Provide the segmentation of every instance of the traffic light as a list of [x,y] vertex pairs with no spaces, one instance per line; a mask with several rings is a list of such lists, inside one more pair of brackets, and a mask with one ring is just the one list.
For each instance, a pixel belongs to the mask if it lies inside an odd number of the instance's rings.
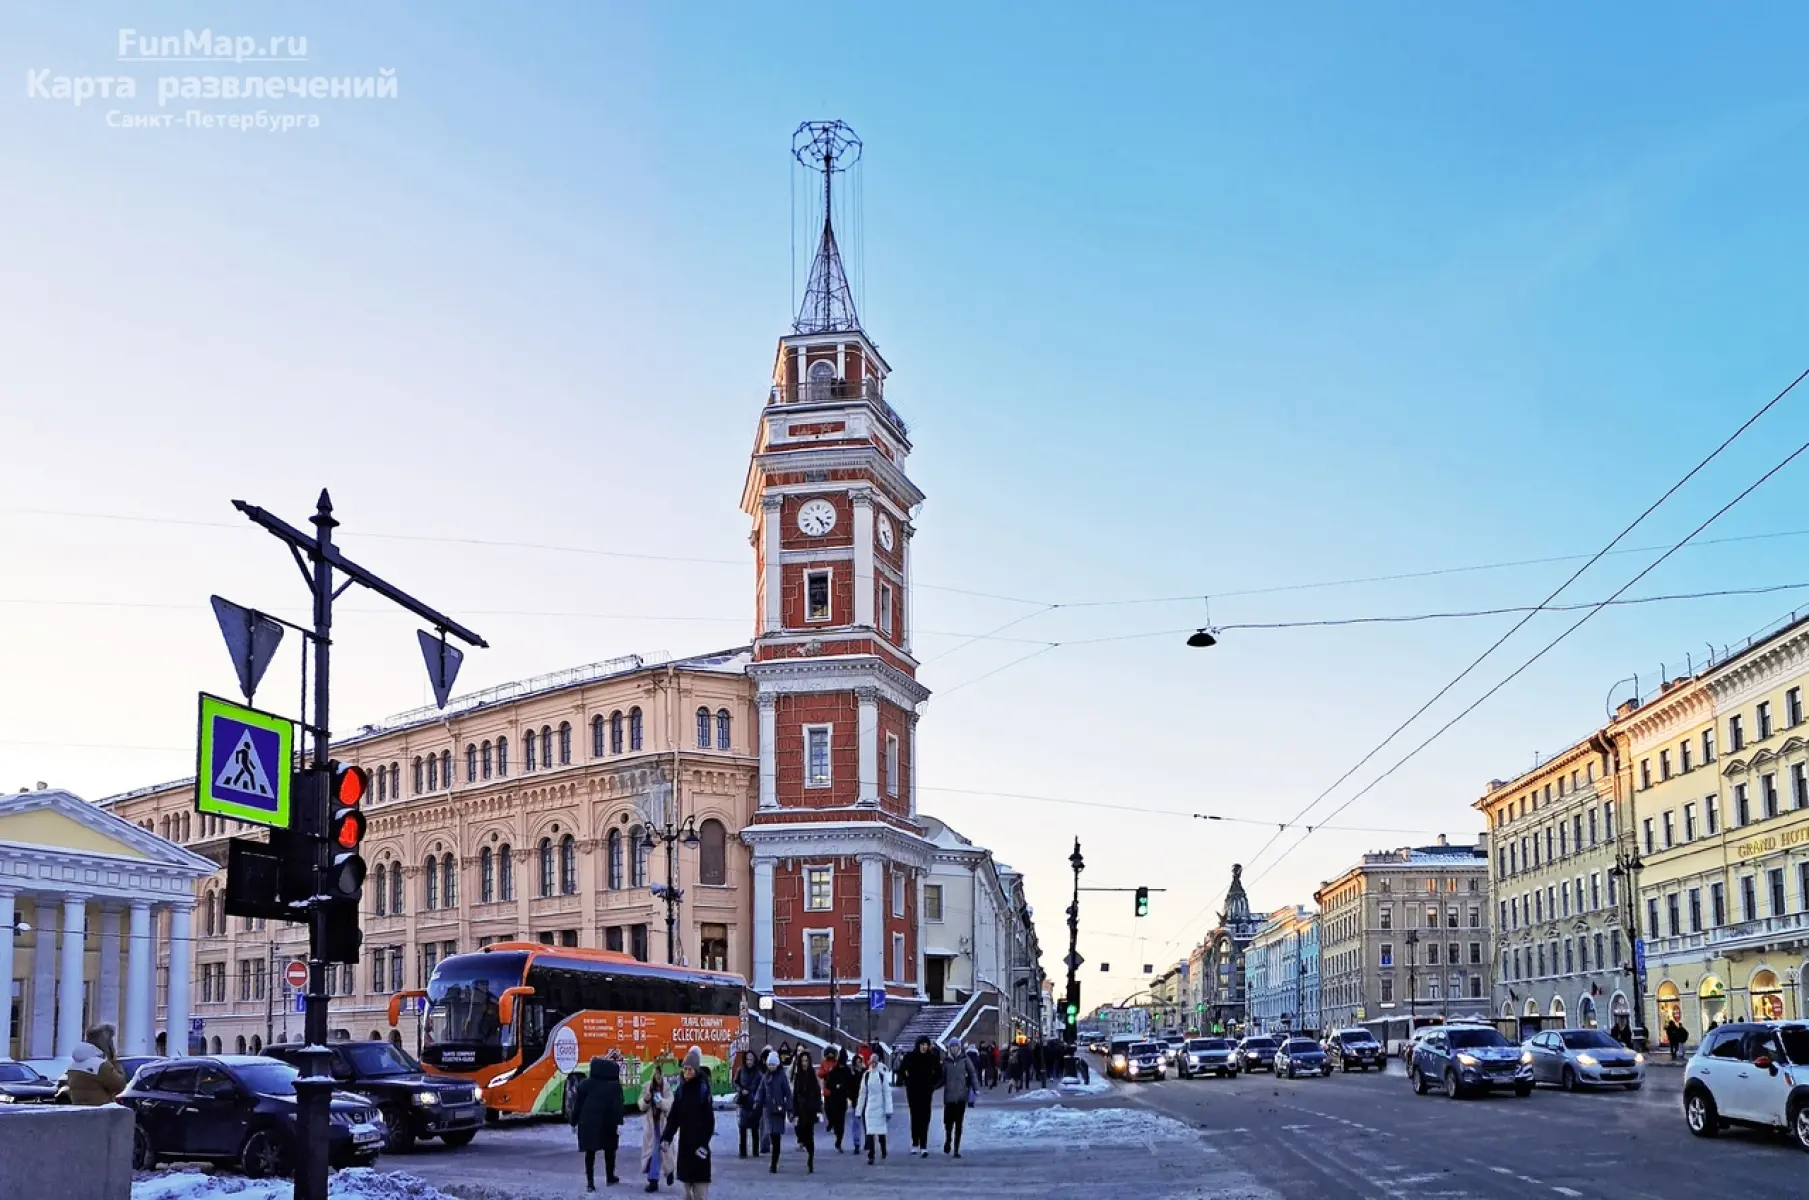
[[328,812],[326,834],[328,845],[327,870],[322,894],[332,898],[358,901],[367,869],[360,852],[368,822],[360,807],[369,790],[369,775],[363,768],[336,762],[329,763]]
[[1142,917],[1147,916],[1149,911],[1149,887],[1137,887],[1135,895],[1135,917]]

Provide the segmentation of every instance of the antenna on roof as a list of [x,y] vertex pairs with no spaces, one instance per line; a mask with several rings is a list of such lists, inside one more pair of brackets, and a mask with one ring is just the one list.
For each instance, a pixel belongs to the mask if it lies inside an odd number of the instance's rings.
[[823,220],[818,246],[807,279],[804,295],[793,325],[794,332],[803,334],[856,331],[861,327],[833,226],[835,175],[848,173],[861,159],[862,143],[852,129],[842,121],[804,121],[793,134],[793,156],[807,172],[821,173]]

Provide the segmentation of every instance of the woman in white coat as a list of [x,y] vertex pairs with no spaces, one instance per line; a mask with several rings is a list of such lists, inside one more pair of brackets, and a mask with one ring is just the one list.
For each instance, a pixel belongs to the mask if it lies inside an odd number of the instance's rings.
[[891,1072],[886,1065],[884,1051],[876,1045],[868,1068],[862,1075],[855,1108],[865,1133],[865,1145],[869,1166],[874,1164],[875,1138],[878,1142],[879,1158],[886,1159],[888,1120],[893,1111],[894,1104]]
[[645,1191],[651,1193],[659,1191],[659,1179],[663,1169],[668,1186],[672,1184],[674,1163],[668,1162],[662,1163],[661,1138],[672,1104],[671,1089],[656,1063],[651,1066],[643,1102],[644,1108],[641,1163],[646,1183]]

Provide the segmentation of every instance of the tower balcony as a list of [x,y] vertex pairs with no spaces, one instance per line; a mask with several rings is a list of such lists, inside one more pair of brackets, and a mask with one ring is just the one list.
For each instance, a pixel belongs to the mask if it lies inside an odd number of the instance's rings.
[[789,382],[774,386],[769,395],[769,406],[800,404],[830,404],[850,402],[866,402],[895,427],[900,435],[908,437],[909,429],[901,416],[884,400],[882,380],[874,377],[852,380],[824,379]]

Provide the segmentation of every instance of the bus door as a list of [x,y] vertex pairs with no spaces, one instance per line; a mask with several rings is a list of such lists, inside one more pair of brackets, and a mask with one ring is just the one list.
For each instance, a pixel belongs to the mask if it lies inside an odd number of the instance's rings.
[[545,1053],[547,1044],[546,1011],[543,999],[537,995],[522,997],[516,1006],[517,1035],[521,1048],[521,1062],[524,1067],[537,1061]]

